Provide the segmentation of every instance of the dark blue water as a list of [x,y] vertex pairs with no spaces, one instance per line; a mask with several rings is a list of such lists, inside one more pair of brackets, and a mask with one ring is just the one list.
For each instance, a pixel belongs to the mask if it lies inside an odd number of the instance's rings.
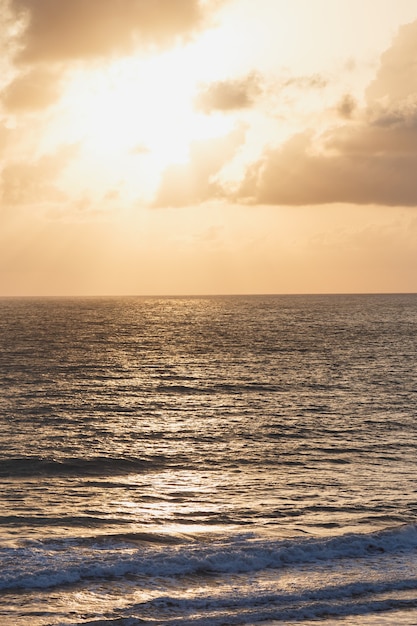
[[376,295],[368,296],[297,296],[172,298],[0,299],[0,491],[0,623],[5,626],[76,624],[186,624],[193,625],[312,623],[315,619],[330,624],[415,624],[417,620],[417,490],[416,485],[417,295]]

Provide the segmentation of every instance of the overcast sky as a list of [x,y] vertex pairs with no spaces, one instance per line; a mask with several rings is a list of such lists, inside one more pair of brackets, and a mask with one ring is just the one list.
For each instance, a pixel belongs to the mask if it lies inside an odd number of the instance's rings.
[[256,293],[417,292],[417,1],[409,0],[0,0],[0,295],[70,295]]

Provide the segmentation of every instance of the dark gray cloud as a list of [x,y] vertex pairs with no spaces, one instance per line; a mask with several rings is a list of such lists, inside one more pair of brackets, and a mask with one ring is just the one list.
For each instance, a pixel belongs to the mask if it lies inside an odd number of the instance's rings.
[[170,45],[179,38],[188,36],[201,27],[205,20],[205,11],[198,0],[10,0],[10,5],[16,16],[20,16],[27,24],[22,36],[19,60],[28,63],[36,63],[42,61],[52,62],[73,59],[85,59],[115,54],[129,53],[137,46],[155,45],[160,46]]

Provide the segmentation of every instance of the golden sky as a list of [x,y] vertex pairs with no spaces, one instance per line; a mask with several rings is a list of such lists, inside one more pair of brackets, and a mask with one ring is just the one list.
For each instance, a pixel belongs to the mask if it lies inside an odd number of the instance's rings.
[[0,0],[0,295],[51,295],[396,292],[417,292],[417,0],[47,0]]

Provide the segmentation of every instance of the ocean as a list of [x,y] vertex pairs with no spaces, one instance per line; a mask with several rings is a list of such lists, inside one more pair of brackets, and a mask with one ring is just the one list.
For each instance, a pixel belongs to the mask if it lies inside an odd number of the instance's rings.
[[417,624],[417,366],[417,295],[284,296],[140,298],[0,298],[0,622],[2,626],[115,625],[187,625],[194,626],[311,624],[338,625]]

